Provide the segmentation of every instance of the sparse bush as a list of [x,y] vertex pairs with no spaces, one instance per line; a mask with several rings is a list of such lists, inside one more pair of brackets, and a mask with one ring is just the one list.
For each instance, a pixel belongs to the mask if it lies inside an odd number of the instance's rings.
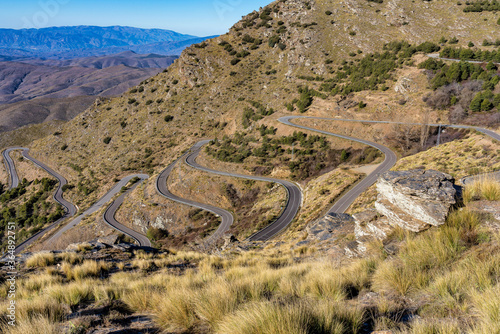
[[175,117],[171,115],[167,115],[164,117],[164,121],[168,123],[169,122],[171,122],[174,118]]
[[112,138],[108,136],[109,137],[105,137],[103,140],[103,143],[108,144],[110,143]]
[[152,240],[159,240],[168,237],[168,235],[169,235],[167,230],[153,227],[150,227],[147,231],[147,237]]

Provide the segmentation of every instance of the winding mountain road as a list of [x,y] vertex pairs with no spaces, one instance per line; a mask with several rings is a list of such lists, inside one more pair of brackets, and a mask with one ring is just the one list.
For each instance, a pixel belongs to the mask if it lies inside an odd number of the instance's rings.
[[278,119],[278,121],[286,125],[303,129],[356,142],[373,147],[381,151],[385,156],[384,160],[373,172],[369,174],[338,200],[335,203],[329,210],[328,213],[344,213],[355,200],[360,195],[367,189],[376,182],[379,175],[391,169],[397,161],[397,155],[389,148],[380,144],[365,140],[348,136],[333,133],[312,128],[296,124],[291,122],[292,120],[297,119],[335,120],[340,120],[335,118],[314,117],[304,116],[286,116]]
[[247,238],[251,241],[264,241],[269,239],[277,234],[287,227],[292,222],[300,207],[302,202],[302,193],[299,187],[293,183],[288,181],[278,179],[255,176],[244,175],[214,170],[202,166],[197,163],[196,159],[200,152],[203,146],[210,142],[210,140],[204,140],[195,144],[191,149],[191,153],[186,156],[185,159],[186,164],[196,169],[206,172],[219,175],[246,179],[258,181],[271,182],[279,184],[285,188],[287,192],[287,202],[280,216],[272,223],[260,231]]
[[167,183],[168,178],[178,161],[185,158],[190,153],[188,152],[182,156],[171,164],[161,172],[156,181],[156,189],[159,194],[166,198],[176,202],[201,209],[208,211],[221,218],[221,223],[215,233],[212,234],[207,241],[210,244],[222,236],[226,232],[227,232],[234,221],[234,217],[229,211],[207,204],[200,203],[190,200],[182,198],[173,194],[168,190]]
[[[290,224],[298,212],[302,201],[302,194],[298,186],[288,181],[270,178],[237,174],[209,169],[198,164],[196,160],[203,146],[211,140],[205,140],[197,143],[186,153],[162,171],[156,181],[156,189],[159,194],[171,200],[211,212],[221,218],[221,224],[215,233],[209,238],[209,242],[217,240],[228,230],[234,221],[233,215],[226,210],[209,205],[178,197],[170,192],[167,187],[167,179],[178,161],[184,159],[186,164],[196,169],[213,174],[259,181],[279,183],[287,190],[287,203],[277,220],[260,231],[248,238],[252,241],[263,241],[268,240],[278,234]],[[394,152],[384,145],[353,137],[333,133],[293,123],[294,119],[310,119],[330,121],[389,124],[413,125],[418,126],[424,124],[386,121],[377,121],[305,116],[285,116],[277,120],[284,124],[294,127],[356,142],[373,147],[381,151],[385,156],[384,160],[373,172],[369,174],[344,195],[329,209],[329,213],[344,213],[358,196],[375,183],[379,175],[389,170],[395,165],[397,158]],[[49,239],[49,242],[57,240],[64,232],[75,226],[86,216],[97,211],[108,202],[134,177],[139,177],[142,181],[135,184],[112,203],[104,213],[104,220],[112,227],[133,238],[142,246],[151,247],[150,241],[143,235],[117,222],[114,217],[117,210],[123,202],[125,196],[149,176],[142,174],[128,176],[119,182],[95,204]],[[10,176],[10,189],[19,185],[19,179],[13,162],[9,154],[14,150],[21,150],[24,157],[49,173],[59,181],[59,185],[54,195],[54,199],[64,207],[66,212],[65,216],[17,246],[16,253],[20,252],[65,219],[75,214],[77,210],[73,204],[65,200],[62,195],[62,187],[67,183],[66,179],[44,164],[33,158],[28,153],[28,149],[20,147],[11,147],[2,152],[7,170]],[[494,131],[478,127],[459,125],[433,124],[425,125],[436,127],[476,130],[500,142],[500,135]],[[492,175],[498,178],[500,172],[496,172]]]
[[[427,54],[427,57],[432,58],[439,60],[449,61],[458,62],[466,62],[476,64],[485,64],[489,62],[490,61],[472,60],[467,60],[451,58],[444,58],[440,57],[440,54]],[[492,62],[495,64],[500,65],[500,63]]]
[[6,166],[6,171],[8,172],[9,176],[9,190],[18,187],[19,183],[19,178],[13,161],[11,157],[10,156],[10,152],[14,151],[15,150],[26,150],[26,148],[18,147],[12,147],[7,149],[2,152],[3,157],[5,166]]
[[[151,247],[151,243],[147,237],[137,232],[132,230],[116,221],[114,217],[116,211],[123,202],[125,196],[146,179],[149,175],[141,174],[127,176],[121,180],[107,193],[97,202],[82,214],[54,234],[48,241],[49,244],[55,242],[65,232],[77,225],[84,217],[97,211],[113,198],[114,196],[135,177],[138,177],[141,181],[135,184],[110,205],[105,212],[104,218],[105,222],[113,228],[135,239],[142,247]],[[76,207],[71,203],[63,198],[63,194],[62,187],[67,184],[67,180],[49,167],[28,155],[28,148],[18,147],[11,147],[2,152],[10,179],[10,189],[17,187],[19,184],[19,180],[15,165],[9,154],[15,150],[22,150],[22,155],[39,167],[43,169],[59,181],[59,185],[54,194],[53,198],[64,207],[66,212],[64,216],[16,246],[16,253],[17,255],[44,235],[56,227],[66,219],[75,215],[77,211]]]
[[[286,116],[279,119],[280,122],[287,125],[316,132],[362,143],[376,148],[383,152],[386,157],[383,163],[373,172],[366,177],[352,189],[337,201],[328,212],[343,213],[353,203],[356,198],[370,186],[375,183],[380,174],[390,169],[396,162],[397,158],[392,150],[382,145],[368,141],[342,135],[340,135],[292,123],[291,120],[298,119],[309,119],[351,122],[385,124],[413,125],[418,126],[424,125],[421,123],[395,122],[391,121],[379,121],[361,120],[334,118],[305,116]],[[436,127],[475,130],[484,134],[496,140],[500,141],[500,134],[491,130],[478,127],[461,125],[435,124],[424,124],[429,126]],[[467,177],[464,182],[468,182],[483,177],[482,175]],[[488,174],[500,181],[500,171]]]
[[[100,200],[104,201],[106,196],[108,197],[120,190],[122,186],[126,185],[131,179],[135,177],[139,177],[142,181],[137,182],[114,201],[108,207],[104,213],[103,218],[105,222],[113,228],[123,233],[136,240],[141,247],[152,247],[150,240],[144,235],[121,224],[115,219],[115,215],[117,210],[122,204],[126,195],[133,190],[149,177],[148,175],[142,174],[128,176],[122,180],[107,194]],[[124,182],[123,185],[119,184],[123,181]]]
[[[50,237],[47,242],[50,244],[56,242],[63,234],[77,225],[87,216],[96,212],[106,205],[115,195],[121,191],[122,187],[126,186],[134,177],[139,177],[142,181],[135,184],[110,205],[106,211],[107,217],[105,214],[105,222],[115,229],[135,239],[142,246],[151,247],[150,241],[143,235],[119,223],[113,218],[116,211],[122,203],[126,195],[142,182],[150,176],[143,174],[137,174],[135,175],[129,175],[121,180],[110,190],[94,204],[84,212]],[[115,206],[112,209],[111,206]]]
[[33,158],[28,153],[29,149],[20,147],[7,148],[3,153],[4,161],[10,176],[10,189],[17,187],[19,184],[19,179],[13,161],[10,157],[10,152],[17,150],[22,150],[22,155],[39,167],[43,169],[59,181],[58,187],[53,196],[54,200],[63,206],[65,210],[65,215],[58,220],[38,232],[18,245],[17,244],[15,253],[18,254],[24,250],[27,247],[32,244],[46,233],[53,229],[66,219],[75,215],[77,211],[76,207],[74,205],[63,198],[63,194],[62,187],[68,183],[66,179],[44,164]]

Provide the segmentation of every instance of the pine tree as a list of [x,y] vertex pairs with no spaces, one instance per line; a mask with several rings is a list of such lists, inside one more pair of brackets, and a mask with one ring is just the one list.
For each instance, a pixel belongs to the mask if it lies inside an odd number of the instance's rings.
[[489,110],[493,109],[493,105],[491,101],[488,99],[484,99],[482,103],[481,104],[481,111],[491,111]]
[[473,112],[477,112],[481,111],[481,106],[483,99],[481,95],[481,93],[478,93],[471,102],[470,107],[470,108]]

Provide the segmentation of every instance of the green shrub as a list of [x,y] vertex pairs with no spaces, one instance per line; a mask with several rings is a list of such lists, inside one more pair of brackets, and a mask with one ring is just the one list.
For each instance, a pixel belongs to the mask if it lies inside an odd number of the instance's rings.
[[275,35],[271,37],[270,38],[268,42],[268,45],[272,48],[273,48],[279,43],[281,39],[278,35]]
[[150,227],[147,231],[147,237],[152,240],[154,241],[166,238],[169,234],[167,230],[153,227]]
[[112,138],[108,136],[109,137],[105,137],[103,140],[103,141],[105,144],[109,144]]

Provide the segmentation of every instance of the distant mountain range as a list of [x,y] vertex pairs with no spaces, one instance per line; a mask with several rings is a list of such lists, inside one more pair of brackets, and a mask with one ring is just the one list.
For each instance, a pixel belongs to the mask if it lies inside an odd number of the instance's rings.
[[67,120],[72,118],[92,104],[96,96],[108,96],[119,95],[148,78],[155,75],[172,64],[186,47],[202,42],[208,38],[181,34],[173,31],[156,29],[143,29],[117,26],[109,27],[78,26],[72,27],[15,30],[11,29],[0,29],[0,132],[11,130],[24,125],[56,119]]
[[55,27],[39,29],[23,29],[19,30],[9,29],[0,29],[0,56],[5,60],[12,60],[28,58],[61,59],[66,59],[115,54],[126,51],[133,51],[137,53],[155,53],[163,55],[179,55],[184,48],[190,45],[198,43],[216,36],[200,37],[183,34],[168,30],[154,29],[145,29],[117,26],[107,27],[85,26],[77,26],[73,27]]

